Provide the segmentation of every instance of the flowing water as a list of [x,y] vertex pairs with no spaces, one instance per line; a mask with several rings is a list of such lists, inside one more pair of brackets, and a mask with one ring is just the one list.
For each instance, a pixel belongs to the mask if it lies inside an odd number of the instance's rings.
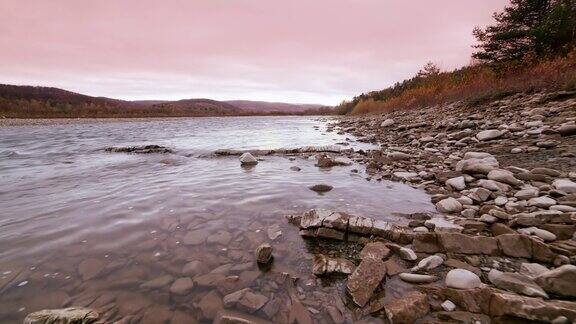
[[[251,150],[341,144],[357,149],[370,147],[345,136],[326,131],[327,121],[309,117],[239,117],[126,121],[99,121],[0,128],[0,323],[20,323],[27,313],[42,309],[76,305],[98,308],[107,320],[130,319],[134,322],[167,322],[178,323],[209,322],[222,307],[223,295],[248,287],[269,299],[268,305],[253,315],[276,322],[286,321],[294,306],[284,298],[298,296],[315,321],[327,322],[327,309],[331,304],[343,311],[341,299],[346,299],[341,282],[319,283],[311,273],[311,260],[315,247],[300,237],[297,228],[289,224],[284,216],[316,208],[327,208],[375,218],[401,221],[397,214],[433,210],[428,198],[423,192],[399,183],[367,181],[362,166],[354,165],[322,169],[315,167],[313,155],[267,156],[254,168],[241,168],[237,156],[217,157],[209,154],[219,149]],[[105,147],[156,144],[172,148],[175,154],[130,154],[105,152]],[[271,269],[259,269],[254,260],[254,249],[264,241],[274,245],[274,260]],[[321,183],[332,185],[333,191],[320,195],[307,187]],[[286,275],[300,278],[293,289],[285,287]],[[170,291],[173,281],[178,279],[183,291]],[[283,235],[273,240],[267,234],[279,230]],[[197,237],[191,243],[183,238],[188,234]],[[290,170],[292,166],[300,167],[301,171]]]

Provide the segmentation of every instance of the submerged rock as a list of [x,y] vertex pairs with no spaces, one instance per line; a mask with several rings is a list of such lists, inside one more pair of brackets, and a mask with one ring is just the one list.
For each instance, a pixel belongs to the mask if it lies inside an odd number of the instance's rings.
[[318,184],[316,185],[310,186],[309,189],[318,193],[323,193],[331,191],[333,188],[332,186],[324,184]]
[[38,311],[27,315],[23,323],[26,324],[88,324],[96,322],[100,315],[94,310],[88,308],[78,307],[70,307],[70,308],[46,310]]
[[266,243],[264,243],[257,247],[257,248],[255,252],[256,258],[257,263],[262,264],[267,264],[271,261],[272,257],[272,253],[273,249],[271,245]]
[[315,255],[313,259],[313,274],[319,276],[323,275],[338,274],[350,274],[355,270],[355,265],[351,261],[341,258],[330,258],[324,255]]
[[120,147],[110,147],[105,149],[105,151],[110,152],[126,153],[143,154],[152,154],[157,153],[155,154],[175,153],[170,149],[162,146],[156,145],[144,145],[142,146]]

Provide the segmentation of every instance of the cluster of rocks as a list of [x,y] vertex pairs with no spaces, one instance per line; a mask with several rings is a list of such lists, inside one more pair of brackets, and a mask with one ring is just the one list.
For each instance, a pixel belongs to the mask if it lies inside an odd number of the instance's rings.
[[[576,271],[576,199],[576,92],[520,94],[478,106],[470,106],[461,102],[418,110],[393,112],[385,114],[343,118],[331,129],[357,136],[360,140],[382,145],[380,150],[348,152],[347,157],[366,166],[369,179],[401,181],[429,192],[438,214],[410,214],[404,226],[363,219],[357,227],[358,218],[340,213],[310,212],[295,219],[303,236],[360,242],[382,240],[392,252],[410,249],[418,258],[399,258],[412,270],[399,275],[399,279],[416,285],[419,293],[397,302],[403,304],[412,299],[411,308],[424,303],[428,309],[417,314],[430,316],[440,322],[478,316],[478,321],[483,322],[481,315],[491,318],[513,318],[517,320],[567,323],[575,320],[574,286],[572,282]],[[454,275],[468,277],[466,289],[460,283],[452,284]],[[370,270],[381,287],[382,271]],[[389,304],[385,311],[389,319],[393,317],[388,308],[397,309]],[[436,305],[435,297],[447,298]],[[374,263],[362,259],[358,265]],[[379,295],[373,292],[369,304]],[[366,275],[363,265],[360,271]]]
[[[530,321],[555,321],[566,324],[576,319],[576,302],[561,300],[576,298],[576,266],[559,261],[565,261],[561,254],[540,240],[523,234],[503,234],[496,237],[465,234],[453,231],[420,233],[410,228],[368,218],[320,209],[310,211],[300,215],[289,215],[289,221],[300,227],[300,234],[307,238],[336,240],[364,244],[358,256],[332,257],[318,253],[312,261],[312,271],[316,276],[347,275],[346,290],[359,318],[371,314],[381,314],[393,323],[408,323],[427,316],[441,320],[460,318],[470,322],[489,323],[491,317],[510,317]],[[400,298],[391,300],[386,297],[386,282],[395,278],[416,286]],[[537,305],[535,309],[519,307],[518,303]]]

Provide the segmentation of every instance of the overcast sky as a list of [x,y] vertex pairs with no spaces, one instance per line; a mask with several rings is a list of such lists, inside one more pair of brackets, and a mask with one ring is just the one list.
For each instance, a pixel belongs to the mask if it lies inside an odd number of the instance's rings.
[[0,83],[53,86],[91,95],[127,99],[181,99],[185,98],[240,99],[309,103],[334,104],[360,93],[384,88],[413,75],[426,61],[434,61],[444,69],[452,69],[469,63],[474,41],[471,33],[474,26],[490,24],[492,12],[501,10],[508,1],[500,0],[182,0],[0,0]]

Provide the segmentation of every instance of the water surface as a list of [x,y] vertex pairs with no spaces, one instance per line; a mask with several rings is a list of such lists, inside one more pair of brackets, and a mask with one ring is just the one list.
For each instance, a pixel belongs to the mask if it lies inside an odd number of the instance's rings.
[[[284,156],[265,156],[255,168],[241,168],[237,157],[215,157],[209,153],[225,148],[242,150],[347,144],[352,148],[371,148],[349,137],[326,131],[326,121],[310,117],[240,117],[73,123],[57,125],[0,127],[0,313],[1,322],[20,322],[27,313],[44,308],[53,308],[68,304],[104,307],[108,319],[120,319],[135,313],[135,320],[152,320],[143,310],[152,309],[177,323],[183,318],[209,322],[225,294],[248,286],[272,299],[289,293],[280,283],[280,273],[285,272],[301,278],[303,304],[311,310],[315,320],[321,321],[328,316],[321,296],[326,296],[326,303],[338,303],[329,295],[343,292],[337,284],[306,290],[314,281],[310,268],[311,250],[299,236],[297,229],[286,222],[285,215],[315,208],[327,208],[380,219],[399,220],[397,214],[432,210],[428,197],[420,191],[399,183],[367,181],[361,165],[321,169],[315,167],[312,155]],[[160,277],[196,279],[209,273],[216,274],[217,282],[195,287],[184,296],[171,293],[169,283],[153,289],[140,287],[144,282]],[[172,148],[176,154],[150,154],[142,155],[104,152],[105,147],[138,145],[157,144]],[[254,264],[253,250],[262,242],[270,242],[275,248],[273,268],[265,273]],[[282,323],[286,307],[281,307],[272,317],[261,310],[255,315]],[[319,183],[330,184],[335,188],[322,196],[307,188]],[[200,244],[184,244],[184,237],[192,231],[204,239]],[[203,265],[194,273],[183,273],[184,266],[199,260]],[[283,234],[273,241],[268,236],[268,230],[278,228]],[[291,166],[298,166],[302,171],[291,171]]]

